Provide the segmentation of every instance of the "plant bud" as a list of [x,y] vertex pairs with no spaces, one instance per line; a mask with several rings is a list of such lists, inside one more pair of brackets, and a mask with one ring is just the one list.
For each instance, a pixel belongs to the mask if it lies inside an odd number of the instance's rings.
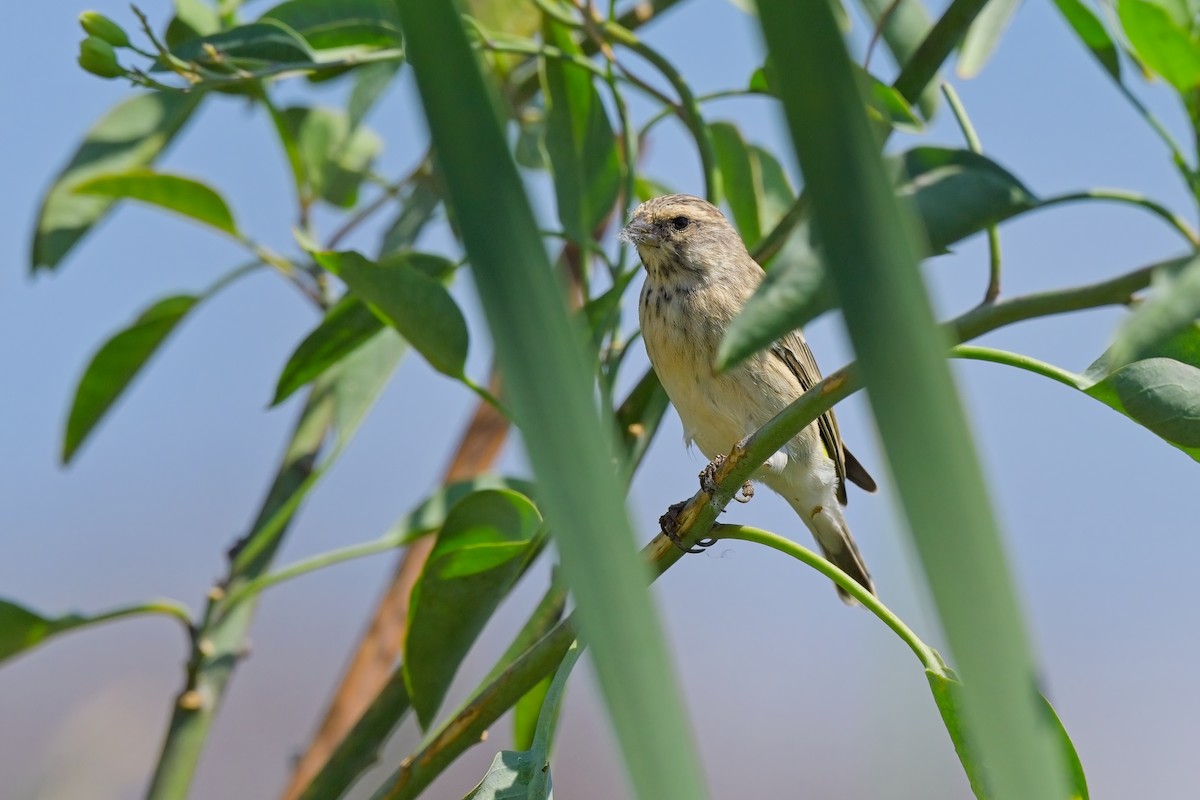
[[125,71],[118,63],[115,52],[111,44],[105,40],[95,36],[89,36],[81,41],[78,62],[85,71],[104,78],[113,78],[125,75]]
[[85,11],[79,15],[79,23],[86,33],[103,40],[114,47],[129,47],[130,41],[125,31],[109,18],[95,11]]

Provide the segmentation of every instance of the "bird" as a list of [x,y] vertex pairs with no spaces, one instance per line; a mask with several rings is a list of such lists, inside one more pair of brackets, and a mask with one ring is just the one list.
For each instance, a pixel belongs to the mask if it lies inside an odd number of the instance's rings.
[[[717,351],[729,326],[761,283],[764,274],[725,215],[709,201],[691,195],[675,194],[648,199],[636,208],[620,236],[635,247],[646,274],[638,302],[641,334],[652,366],[681,419],[688,444],[694,443],[708,459],[716,461],[822,379],[815,358],[799,328],[723,373],[714,370]],[[754,474],[753,479],[781,495],[808,527],[826,558],[874,595],[875,586],[843,515],[847,480],[872,493],[878,488],[873,478],[843,444],[832,408],[795,436]],[[850,605],[855,601],[839,586],[838,595]]]

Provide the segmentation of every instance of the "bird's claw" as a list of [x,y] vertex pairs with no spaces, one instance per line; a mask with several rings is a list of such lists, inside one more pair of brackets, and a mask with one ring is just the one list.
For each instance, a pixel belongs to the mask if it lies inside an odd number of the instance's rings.
[[711,495],[715,494],[718,488],[716,478],[717,473],[726,460],[725,455],[716,455],[701,471],[698,476],[701,490]]
[[690,548],[685,546],[678,534],[679,522],[679,515],[687,505],[687,501],[681,501],[670,506],[665,514],[659,518],[661,532],[679,549],[686,553],[695,554],[701,553],[714,544],[717,539],[706,539],[698,541],[695,547]]
[[755,491],[752,482],[747,480],[742,486],[738,493],[735,492],[734,499],[741,503],[748,503],[754,496]]

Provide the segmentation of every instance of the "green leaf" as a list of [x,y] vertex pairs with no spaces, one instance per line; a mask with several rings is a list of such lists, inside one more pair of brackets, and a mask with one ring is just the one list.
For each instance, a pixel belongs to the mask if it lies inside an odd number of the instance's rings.
[[351,131],[356,131],[366,116],[382,97],[391,85],[401,66],[400,62],[380,62],[361,66],[355,70],[355,80],[347,106],[347,119]]
[[763,226],[759,217],[759,204],[758,200],[760,184],[755,178],[754,168],[748,147],[736,125],[726,122],[717,122],[709,125],[710,132],[721,177],[721,194],[728,204],[733,216],[733,220],[748,248],[752,247],[761,238]]
[[[612,420],[602,420],[596,408],[594,372],[579,320],[570,316],[502,128],[496,92],[486,81],[455,6],[438,0],[397,0],[406,37],[407,57],[418,86],[451,215],[456,220],[495,346],[509,407],[521,432],[539,487],[539,506],[545,511],[565,578],[575,600],[579,629],[587,641],[635,792],[656,800],[705,799],[701,766],[692,745],[677,685],[661,680],[672,671],[660,623],[646,590],[647,568],[636,549],[620,476],[615,468]],[[418,789],[429,779],[426,774],[409,786]]]
[[985,481],[973,448],[971,432],[947,365],[945,335],[935,319],[919,267],[917,238],[908,226],[880,155],[878,136],[868,117],[851,59],[829,3],[759,0],[761,28],[780,79],[779,90],[794,148],[812,204],[812,222],[868,392],[868,398],[908,522],[907,527],[962,680],[966,737],[994,768],[989,774],[997,798],[1067,797],[1068,768],[1031,691],[1035,674],[1026,630]]
[[67,425],[62,457],[63,463],[68,463],[91,432],[173,330],[201,298],[189,295],[178,295],[161,299],[143,312],[133,324],[114,335],[95,354],[85,371],[76,390]]
[[357,204],[358,189],[382,149],[382,141],[373,131],[361,125],[352,129],[349,114],[335,109],[294,107],[282,111],[282,121],[297,143],[303,182],[311,194],[339,207],[350,208]]
[[[927,669],[926,675],[943,721],[970,782],[973,793],[982,800],[993,796],[988,793],[986,779],[986,766],[970,748],[962,715],[962,683]],[[1043,696],[1037,695],[1044,715],[1043,724],[1050,728],[1057,739],[1070,774],[1070,800],[1088,800],[1089,794],[1085,774],[1076,750],[1068,734],[1050,703]]]
[[[590,73],[556,59],[546,59],[544,63],[546,114],[546,147],[554,180],[560,220],[568,236],[577,243],[590,241],[593,231],[611,210],[616,200],[621,178],[615,137]],[[548,19],[544,31],[545,42],[577,56],[582,52],[568,29]]]
[[347,295],[332,307],[314,330],[310,332],[291,355],[278,380],[272,406],[280,403],[369,340],[385,327],[382,320],[355,296]]
[[1152,283],[1155,293],[1151,298],[1139,304],[1117,329],[1115,340],[1108,354],[1110,365],[1126,364],[1154,353],[1162,344],[1194,324],[1200,317],[1200,256],[1194,256],[1189,259],[1174,262],[1156,269]]
[[[254,70],[281,64],[308,64],[314,61],[312,50],[303,37],[289,26],[274,20],[265,20],[228,29],[183,42],[171,52],[175,57],[188,62],[194,62],[215,69],[228,69],[232,67]],[[158,70],[166,69],[159,65]]]
[[169,210],[237,237],[239,233],[231,211],[219,193],[201,182],[180,176],[154,172],[147,169],[136,169],[129,171],[99,175],[77,185],[74,192],[84,195],[94,195],[112,199],[134,199]]
[[463,800],[525,800],[529,798],[528,790],[536,769],[533,754],[526,751],[501,751],[496,756],[480,784],[466,796]]
[[639,382],[629,393],[616,411],[616,419],[628,471],[632,473],[640,463],[656,433],[669,404],[669,399],[653,369],[648,369]]
[[513,745],[521,750],[527,750],[532,747],[539,717],[545,699],[553,678],[552,674],[548,675],[518,701],[513,710]]
[[976,76],[983,68],[994,52],[1003,34],[1020,4],[1020,0],[990,0],[981,13],[977,16],[968,29],[963,41],[957,67],[958,74],[962,77],[969,78]]
[[52,621],[24,607],[0,598],[0,662],[37,645],[55,631]]
[[509,490],[483,490],[467,496],[450,510],[422,574],[413,590],[404,650],[406,683],[420,724],[426,728],[431,724],[462,659],[492,614],[522,572],[534,550],[542,516],[526,497]]
[[516,478],[486,474],[468,480],[452,483],[438,489],[393,527],[398,529],[419,532],[427,532],[436,530],[442,527],[450,510],[468,496],[488,489],[508,489],[529,497],[535,497],[535,485],[530,481]]
[[312,254],[320,265],[338,276],[386,322],[400,332],[434,368],[453,378],[462,378],[469,343],[466,322],[456,303],[442,284],[403,259],[385,263],[372,262],[356,252],[321,252]]
[[167,47],[173,49],[190,40],[218,32],[222,27],[220,17],[216,9],[203,0],[174,0],[175,14],[169,22],[164,38]]
[[1120,58],[1117,46],[1101,21],[1081,0],[1054,0],[1059,11],[1078,37],[1088,48],[1096,59],[1113,78],[1119,82],[1121,78]]
[[[882,34],[883,40],[898,65],[906,64],[925,40],[932,26],[930,15],[920,0],[858,0],[875,26],[883,19]],[[929,86],[921,96],[919,102],[923,117],[931,119],[936,110],[939,97],[936,86]]]
[[402,39],[395,4],[389,0],[289,0],[273,7],[264,13],[260,20],[272,20],[283,23],[302,35],[312,49],[323,50],[351,47],[391,48],[400,46]]
[[902,170],[905,176],[897,190],[900,195],[911,200],[926,232],[928,242],[933,253],[942,252],[952,244],[1014,215],[1035,207],[1038,201],[1014,176],[986,157],[971,151],[936,147],[917,147],[901,155]]
[[1200,83],[1200,32],[1194,19],[1183,4],[1169,0],[1117,0],[1116,7],[1118,16],[1126,36],[1138,59],[1181,92],[1192,92]]
[[1155,357],[1125,365],[1085,389],[1086,393],[1134,420],[1200,462],[1200,368],[1171,358]]
[[114,201],[110,198],[75,194],[75,187],[94,176],[126,171],[153,164],[188,120],[199,103],[201,94],[163,93],[154,92],[135,96],[115,106],[87,133],[83,142],[49,189],[38,214],[32,246],[32,270],[55,268],[78,241],[108,212]]
[[334,405],[334,425],[339,446],[347,444],[389,380],[409,344],[392,329],[386,328],[378,332],[336,365],[336,379],[333,385]]
[[431,180],[418,180],[404,201],[400,211],[385,232],[380,248],[381,259],[396,251],[412,248],[420,233],[433,217],[437,209],[441,204],[441,195]]

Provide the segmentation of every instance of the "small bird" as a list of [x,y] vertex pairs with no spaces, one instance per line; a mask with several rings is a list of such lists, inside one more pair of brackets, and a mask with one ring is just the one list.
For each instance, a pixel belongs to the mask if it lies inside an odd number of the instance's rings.
[[[641,331],[651,364],[680,416],[688,443],[694,442],[709,459],[719,459],[821,379],[818,365],[799,329],[720,375],[712,367],[723,335],[763,279],[763,271],[748,252],[739,235],[719,209],[701,198],[679,194],[654,198],[639,205],[621,236],[635,246],[647,274],[638,302]],[[827,558],[874,594],[873,583],[841,511],[847,500],[846,479],[873,493],[877,484],[843,444],[832,409],[798,434],[753,476],[784,497],[809,528]],[[843,601],[854,602],[839,588]]]

